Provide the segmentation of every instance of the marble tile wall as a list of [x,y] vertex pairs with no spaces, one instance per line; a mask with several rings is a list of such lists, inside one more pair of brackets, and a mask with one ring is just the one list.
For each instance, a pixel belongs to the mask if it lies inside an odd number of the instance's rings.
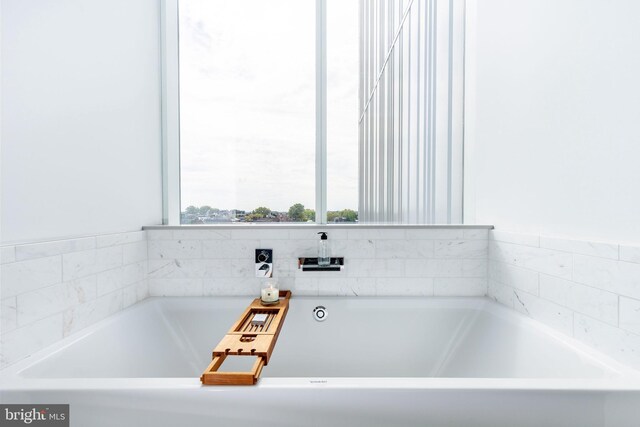
[[101,235],[72,239],[6,246],[0,247],[0,368],[15,362],[42,348],[143,299],[148,296],[146,231]]
[[282,288],[292,289],[299,295],[483,296],[487,291],[487,263],[488,227],[404,227],[365,227],[332,229],[329,234],[332,255],[346,257],[344,271],[328,273],[304,273],[297,269],[297,256],[316,256],[319,227],[236,228],[169,228],[0,247],[0,346],[0,367],[5,367],[62,338],[150,296],[258,295],[262,280],[254,277],[254,251],[257,247],[274,249],[274,277]]
[[640,368],[640,247],[622,244],[563,239],[532,234],[514,233],[493,229],[489,234],[488,276],[488,295],[500,303],[517,310],[589,345],[629,365]]
[[302,228],[254,229],[147,229],[149,265],[149,291],[152,296],[258,295],[262,280],[254,277],[254,252],[255,248],[274,249],[274,278],[282,288],[290,289],[298,295],[370,296],[379,295],[418,296],[484,296],[487,290],[486,271],[488,228],[455,228],[401,227],[336,229],[329,231],[329,242],[332,256],[345,256],[345,266],[342,272],[303,272],[297,268],[297,257],[317,256],[318,232],[324,228]]
[[54,342],[149,296],[257,295],[262,281],[253,277],[254,248],[274,249],[275,278],[281,287],[291,289],[299,295],[372,296],[488,296],[635,367],[640,368],[640,247],[614,243],[591,242],[468,227],[452,228],[404,227],[335,229],[329,232],[332,255],[345,257],[345,268],[342,272],[322,273],[301,272],[297,267],[297,256],[316,256],[318,228],[167,229],[94,236],[65,240],[0,247],[0,367],[7,366]]

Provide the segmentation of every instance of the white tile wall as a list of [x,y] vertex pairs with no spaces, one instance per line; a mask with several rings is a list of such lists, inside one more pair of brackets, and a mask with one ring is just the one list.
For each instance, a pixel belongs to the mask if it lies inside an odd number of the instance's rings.
[[289,288],[299,295],[370,296],[490,296],[499,302],[530,316],[636,367],[640,367],[640,247],[599,242],[580,241],[482,228],[430,228],[406,227],[338,229],[329,232],[332,255],[345,257],[345,269],[340,272],[303,272],[297,268],[297,256],[315,256],[319,227],[274,229],[167,229],[105,235],[58,241],[0,247],[0,367],[4,367],[62,338],[149,296],[257,295],[262,281],[254,277],[254,248],[274,249],[275,277],[283,288]]
[[488,277],[488,295],[497,301],[524,313],[588,344],[636,368],[640,368],[640,248],[612,243],[583,241],[494,230],[489,232]]
[[0,247],[0,345],[0,368],[15,362],[71,333],[76,331],[141,300],[148,296],[147,268],[147,240],[145,231],[138,231]]
[[273,229],[234,229],[230,230],[190,229],[148,230],[149,290],[152,296],[213,295],[258,295],[262,281],[254,278],[254,249],[259,248],[274,249],[274,277],[282,288],[290,289],[298,295],[370,296],[374,295],[435,296],[484,296],[487,291],[487,272],[488,230],[484,228],[431,228],[405,227],[338,229],[328,231],[332,256],[345,256],[345,266],[342,272],[303,272],[297,268],[297,258],[301,256],[315,256],[317,252],[318,232],[324,228],[281,228]]
[[262,280],[254,277],[254,251],[257,247],[274,249],[275,277],[283,288],[291,289],[300,295],[370,296],[375,295],[428,296],[481,296],[487,293],[486,268],[488,229],[484,228],[431,228],[417,227],[343,228],[330,230],[331,254],[347,258],[342,272],[320,273],[303,272],[296,267],[298,256],[316,256],[319,227],[285,227],[267,229],[261,228],[208,229],[196,228],[167,229],[113,234],[1,247],[0,326],[0,367],[13,363],[54,342],[149,296],[258,295]]
[[640,367],[640,247],[599,242],[590,242],[480,228],[427,228],[407,227],[336,229],[329,236],[333,256],[345,256],[345,269],[340,272],[303,272],[297,268],[297,256],[315,256],[319,227],[273,229],[164,229],[86,237],[75,239],[0,247],[0,330],[0,366],[4,367],[62,338],[149,296],[257,295],[262,281],[254,277],[254,248],[274,249],[275,277],[283,288],[289,288],[299,295],[370,296],[490,296],[499,302],[530,316],[636,367]]

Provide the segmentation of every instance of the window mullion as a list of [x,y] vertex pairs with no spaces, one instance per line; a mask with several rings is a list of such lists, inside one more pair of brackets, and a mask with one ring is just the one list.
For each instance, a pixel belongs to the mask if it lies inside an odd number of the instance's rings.
[[178,0],[162,0],[161,7],[161,74],[162,78],[161,87],[162,143],[162,190],[163,225],[180,225],[180,154],[179,131],[179,63],[178,30]]
[[326,119],[327,113],[327,98],[326,29],[326,0],[316,0],[316,209],[316,223],[325,224],[327,221],[327,143],[326,139],[327,129],[327,123]]

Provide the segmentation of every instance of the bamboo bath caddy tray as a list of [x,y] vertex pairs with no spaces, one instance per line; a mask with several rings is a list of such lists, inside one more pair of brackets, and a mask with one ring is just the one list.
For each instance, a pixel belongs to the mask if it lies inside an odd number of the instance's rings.
[[[276,304],[268,306],[261,305],[260,298],[256,298],[247,308],[213,350],[212,361],[201,376],[201,382],[205,385],[254,385],[260,377],[263,367],[267,365],[274,348],[288,310],[291,292],[280,290],[279,295],[280,299]],[[256,356],[256,361],[249,372],[220,372],[219,369],[228,357],[245,357],[248,356]],[[252,323],[255,315],[266,315],[266,319],[260,326]]]

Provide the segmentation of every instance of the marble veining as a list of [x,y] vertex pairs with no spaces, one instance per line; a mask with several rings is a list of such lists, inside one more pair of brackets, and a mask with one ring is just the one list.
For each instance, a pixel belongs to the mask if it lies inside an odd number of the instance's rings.
[[2,366],[12,363],[43,347],[150,296],[182,296],[257,295],[263,280],[253,278],[253,250],[258,247],[274,248],[275,278],[282,287],[292,289],[299,295],[340,296],[489,296],[499,302],[637,367],[640,361],[640,247],[606,242],[591,242],[499,230],[464,228],[382,228],[378,229],[336,228],[330,234],[333,253],[346,256],[345,270],[335,273],[303,272],[297,268],[297,256],[315,256],[317,244],[316,228],[270,229],[162,229],[1,247],[2,277],[1,322]]
[[147,267],[148,261],[146,231],[129,232],[7,246],[1,247],[0,255],[2,259],[0,304],[1,322],[0,326],[2,347],[0,368],[13,363],[75,331],[79,330],[112,314],[148,297]]
[[592,242],[496,230],[489,233],[488,274],[488,295],[496,301],[513,308],[562,332],[572,336],[624,362],[640,369],[640,251],[635,247],[606,242]]
[[[258,247],[272,248],[274,252],[274,278],[282,286],[293,290],[299,295],[364,296],[379,295],[429,296],[438,295],[482,296],[487,293],[487,275],[488,231],[484,228],[475,229],[466,227],[432,228],[398,227],[384,228],[333,228],[328,232],[332,253],[346,258],[344,271],[331,273],[303,272],[297,268],[297,256],[315,256],[317,252],[317,227],[260,229],[224,229],[218,230],[191,228],[148,231],[150,294],[162,296],[201,295],[253,295],[260,285],[260,281],[254,279],[254,249]],[[229,233],[232,238],[226,239],[220,233]]]

